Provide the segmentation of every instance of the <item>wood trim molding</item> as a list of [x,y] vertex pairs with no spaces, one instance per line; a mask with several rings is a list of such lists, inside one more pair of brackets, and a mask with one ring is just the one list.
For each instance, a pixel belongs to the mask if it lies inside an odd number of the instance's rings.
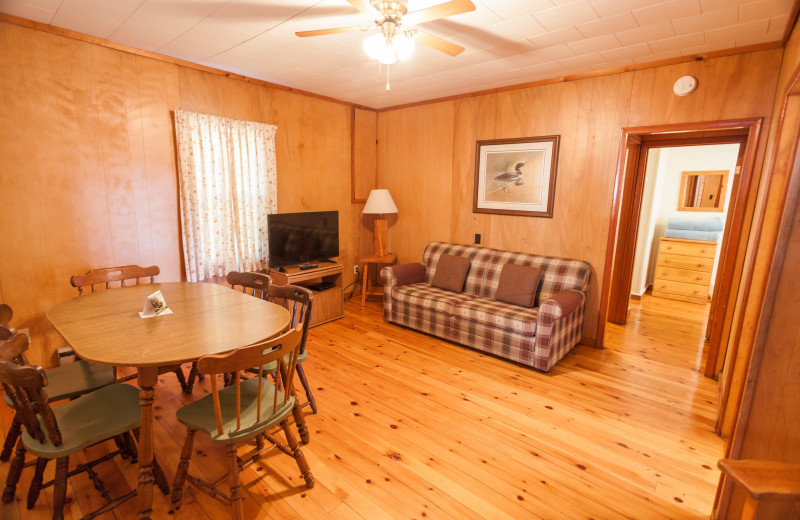
[[[781,48],[785,45],[785,40],[758,44],[661,60],[640,64],[551,78],[427,100],[377,109],[282,85],[238,74],[149,51],[139,49],[100,38],[3,13],[0,13],[0,21],[94,44],[118,50],[124,52],[210,73],[244,81],[258,85],[371,111],[382,112],[479,96],[539,86],[640,70],[728,56]],[[796,17],[797,5],[800,0],[795,0],[796,4],[793,13]]]
[[356,134],[356,107],[351,107],[350,130],[350,144],[351,148],[350,159],[351,194],[351,204],[367,203],[365,198],[358,198],[356,195]]

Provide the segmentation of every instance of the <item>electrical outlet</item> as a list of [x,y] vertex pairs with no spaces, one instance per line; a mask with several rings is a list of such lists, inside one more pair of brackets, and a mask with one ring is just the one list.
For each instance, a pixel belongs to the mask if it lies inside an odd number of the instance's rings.
[[353,267],[353,271],[354,275],[358,275],[359,273],[359,267],[358,265],[354,265]]
[[477,233],[474,236],[474,243],[477,245],[481,243],[481,234]]

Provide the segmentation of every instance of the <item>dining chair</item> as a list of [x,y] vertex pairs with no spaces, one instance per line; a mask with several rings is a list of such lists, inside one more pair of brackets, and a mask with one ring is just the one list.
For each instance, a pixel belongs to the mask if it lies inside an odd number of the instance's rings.
[[313,414],[317,414],[317,406],[302,366],[308,357],[307,343],[313,299],[312,291],[304,287],[293,285],[285,285],[281,286],[271,285],[268,290],[268,300],[281,305],[288,309],[291,315],[290,327],[296,327],[301,324],[303,332],[297,364],[297,372],[306,394],[307,401],[299,406],[301,407],[310,406]]
[[[71,286],[78,288],[79,295],[84,295],[86,291],[95,292],[99,287],[106,290],[131,285],[140,285],[143,280],[147,283],[153,283],[160,270],[158,266],[142,267],[135,265],[93,269],[82,275],[73,275],[70,279]],[[180,365],[159,368],[159,374],[170,372],[175,374],[184,393],[191,393],[191,388],[187,389],[187,383],[182,369]],[[138,376],[134,374],[117,379],[117,383],[134,379]]]
[[[241,291],[261,299],[267,299],[267,291],[272,280],[265,274],[254,272],[243,272],[231,271],[226,276],[226,280],[235,290],[238,286]],[[194,362],[186,379],[186,384],[183,389],[184,393],[189,394],[191,393],[196,379],[203,380],[203,375],[198,372],[196,362]]]
[[[40,366],[28,364],[23,354],[28,347],[29,341],[26,334],[18,333],[0,344],[0,380],[5,394],[9,397],[25,429],[18,440],[16,454],[8,475],[7,488],[13,491],[18,483],[26,452],[36,456],[35,473],[30,485],[27,500],[27,509],[33,509],[42,489],[52,485],[54,489],[53,506],[53,519],[63,519],[68,478],[85,471],[106,501],[105,505],[83,518],[90,518],[108,511],[137,494],[135,489],[120,497],[114,499],[93,467],[118,455],[137,461],[138,454],[131,432],[140,426],[139,392],[135,387],[123,384],[108,385],[51,408],[52,397],[44,390],[50,388],[48,375]],[[77,467],[74,471],[69,471],[69,456],[107,440],[115,440],[117,449]],[[169,487],[162,470],[154,461],[154,479],[163,493],[169,495]],[[48,461],[56,459],[55,477],[51,482],[42,483]]]
[[[69,363],[49,370],[48,375],[50,383],[48,393],[51,402],[66,399],[70,399],[104,386],[111,384],[115,381],[116,375],[113,367],[105,366],[80,360],[73,363]],[[10,458],[21,432],[22,424],[19,416],[15,413],[5,439],[0,456],[0,461],[7,462]],[[0,304],[0,341],[8,340],[17,332],[10,324],[13,314],[12,308],[6,304]],[[5,491],[2,500],[6,503],[13,499],[13,489],[10,496]],[[8,395],[4,394],[3,399],[9,406],[13,405]],[[25,357],[20,351],[19,356]]]
[[[183,496],[183,488],[186,481],[229,506],[233,520],[240,520],[243,516],[243,496],[241,491],[240,472],[274,449],[294,458],[308,488],[314,487],[314,479],[289,422],[295,403],[293,381],[302,333],[301,327],[289,331],[277,338],[256,343],[225,354],[204,356],[197,362],[198,372],[211,376],[211,394],[180,408],[176,413],[177,419],[187,427],[187,434],[174,480],[171,500],[174,510],[179,509]],[[229,466],[229,493],[215,486],[221,479],[211,484],[188,472],[195,436],[198,431],[208,434],[214,444],[225,445]],[[260,370],[258,377],[242,378],[242,372],[255,366],[262,367],[273,363],[278,366],[273,382],[266,378]],[[260,443],[241,457],[237,453],[236,444],[258,438]],[[226,373],[233,373],[233,385],[219,389],[218,378]],[[281,428],[285,437],[286,445],[275,436]]]
[[[306,394],[306,403],[297,403],[294,411],[295,421],[303,444],[308,444],[310,437],[301,409],[306,406],[310,406],[313,414],[317,414],[317,406],[312,393],[302,366],[308,356],[306,348],[313,297],[312,291],[304,287],[293,285],[278,286],[270,283],[270,278],[265,274],[253,272],[239,272],[233,271],[227,274],[226,279],[232,288],[242,287],[242,291],[283,306],[290,312],[290,327],[295,328],[301,325],[303,332],[296,369],[299,378]],[[265,371],[271,375],[275,370],[276,366],[266,367]]]

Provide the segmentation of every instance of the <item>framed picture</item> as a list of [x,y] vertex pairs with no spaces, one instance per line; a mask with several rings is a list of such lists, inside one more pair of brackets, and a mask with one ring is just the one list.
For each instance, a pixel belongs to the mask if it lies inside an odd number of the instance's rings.
[[476,167],[473,212],[542,217],[552,218],[560,135],[549,136],[477,141],[476,152]]

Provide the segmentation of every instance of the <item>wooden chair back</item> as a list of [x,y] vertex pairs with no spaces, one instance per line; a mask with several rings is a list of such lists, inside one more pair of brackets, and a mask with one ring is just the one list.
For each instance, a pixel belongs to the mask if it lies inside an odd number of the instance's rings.
[[226,275],[226,280],[235,290],[237,286],[241,287],[242,292],[249,294],[262,299],[267,299],[267,293],[271,283],[270,277],[266,274],[254,272],[244,272],[231,271]]
[[313,295],[312,291],[304,287],[289,284],[284,286],[271,285],[268,290],[268,301],[284,306],[291,314],[290,327],[295,328],[302,327],[303,332],[301,340],[300,351],[301,355],[305,350],[309,327],[313,299]]
[[[48,403],[47,395],[43,389],[48,383],[46,373],[40,366],[28,364],[22,354],[28,347],[28,337],[22,333],[16,333],[12,338],[0,344],[0,383],[13,404],[18,418],[32,437],[43,443],[46,441],[45,431],[55,446],[60,446],[63,441],[54,415]],[[42,423],[37,419],[40,415],[42,419]]]
[[158,266],[142,267],[135,265],[125,266],[94,269],[82,275],[75,275],[70,278],[70,282],[72,286],[78,288],[79,294],[83,296],[85,287],[91,287],[91,292],[95,292],[97,287],[102,286],[106,289],[126,286],[128,281],[132,285],[136,285],[140,284],[142,279],[149,279],[149,283],[153,283],[160,270]]
[[28,349],[29,343],[29,339],[27,335],[19,332],[9,325],[0,324],[0,359],[5,360],[11,360],[26,364],[28,363],[23,354]]
[[[265,384],[274,385],[274,397],[272,405],[272,414],[276,413],[279,404],[285,404],[294,393],[293,381],[302,331],[301,329],[292,329],[279,337],[237,349],[227,354],[206,356],[199,359],[197,363],[198,372],[211,376],[212,393],[218,434],[223,435],[223,415],[229,417],[230,411],[222,412],[217,379],[216,375],[233,373],[233,384],[236,388],[235,410],[237,430],[242,428],[242,403],[241,396],[242,372],[258,366],[258,383],[257,404],[255,422],[259,422],[267,418],[262,416],[262,389]],[[277,361],[279,367],[272,381],[264,377],[263,366]],[[243,428],[248,428],[254,424],[245,424]]]
[[0,306],[0,324],[9,324],[13,316],[13,312],[11,307],[7,304],[3,303]]

